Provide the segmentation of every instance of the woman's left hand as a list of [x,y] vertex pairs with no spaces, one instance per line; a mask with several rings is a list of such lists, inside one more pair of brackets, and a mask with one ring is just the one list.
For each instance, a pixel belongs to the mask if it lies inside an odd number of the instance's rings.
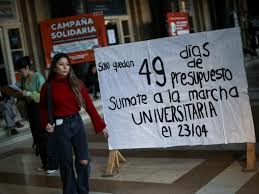
[[52,126],[49,122],[46,126],[46,131],[50,132],[48,133],[53,133],[54,131],[55,124],[52,124]]
[[108,130],[105,128],[104,127],[103,131],[102,131],[105,137],[106,138],[110,137],[109,136]]
[[23,92],[22,90],[23,96],[27,97],[31,95],[33,93],[30,91],[23,90]]

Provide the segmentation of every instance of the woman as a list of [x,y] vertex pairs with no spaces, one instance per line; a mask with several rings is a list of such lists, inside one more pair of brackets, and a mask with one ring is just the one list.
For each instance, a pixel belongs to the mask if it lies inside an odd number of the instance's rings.
[[[91,119],[96,132],[96,133],[103,132],[106,138],[108,135],[105,124],[100,116],[94,106],[87,91],[87,90],[82,81],[78,80],[71,67],[69,57],[63,53],[58,53],[53,58],[49,74],[46,82],[42,87],[40,99],[40,104],[42,123],[48,132],[53,133],[56,141],[56,146],[58,155],[61,179],[62,181],[64,194],[88,194],[89,190],[88,179],[88,165],[89,157],[88,152],[87,137],[84,125],[79,114],[80,108],[84,107]],[[48,87],[49,83],[51,86],[51,92],[54,121],[53,125],[47,122],[47,111],[46,100]],[[75,154],[75,168],[77,172],[77,180],[75,177],[73,166],[73,156],[72,148]]]
[[88,71],[86,81],[87,79],[87,84],[86,84],[89,90],[89,93],[93,93],[93,97],[94,99],[98,99],[99,98],[97,94],[99,91],[99,87],[97,71],[95,64],[90,64]]
[[[33,147],[37,144],[39,144],[39,136],[41,132],[40,115],[39,110],[40,92],[41,88],[45,81],[44,77],[38,72],[35,72],[30,69],[32,64],[31,60],[29,56],[24,56],[16,61],[15,65],[15,69],[19,72],[21,79],[20,81],[15,84],[22,89],[23,98],[17,100],[24,100],[25,102],[25,106],[26,112],[26,116],[29,122],[30,127],[33,139]],[[46,158],[45,153],[44,153],[39,152],[40,155],[42,163],[42,167],[45,168],[46,166]],[[35,154],[38,155],[38,153]]]

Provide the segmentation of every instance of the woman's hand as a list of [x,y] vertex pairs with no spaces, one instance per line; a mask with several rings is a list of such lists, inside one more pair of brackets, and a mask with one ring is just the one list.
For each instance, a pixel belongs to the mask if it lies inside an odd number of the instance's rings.
[[23,90],[22,92],[24,97],[25,95],[26,97],[31,95],[33,93],[30,91]]
[[55,131],[54,130],[55,124],[51,125],[49,122],[46,127],[46,131],[47,131],[51,133]]
[[105,128],[104,127],[103,131],[102,131],[105,137],[106,138],[110,137],[109,136],[108,130]]

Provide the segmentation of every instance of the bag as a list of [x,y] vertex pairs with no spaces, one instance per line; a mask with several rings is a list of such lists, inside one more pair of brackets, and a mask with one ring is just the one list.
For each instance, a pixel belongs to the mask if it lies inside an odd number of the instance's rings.
[[50,170],[54,170],[58,169],[58,160],[57,156],[56,143],[55,139],[54,134],[49,134],[48,136],[47,143],[46,148],[47,146],[47,169]]
[[[52,133],[47,132],[45,129],[42,129],[37,136],[36,149],[36,156],[40,155],[43,162],[45,166],[44,167],[49,170],[54,170],[58,169],[58,157],[56,147],[55,135]],[[54,119],[53,112],[53,108],[51,96],[51,85],[49,82],[48,85],[46,99],[46,104],[48,115],[48,122],[52,124],[53,124]]]
[[[47,169],[50,170],[54,170],[58,169],[58,160],[56,147],[55,135],[44,130],[47,137],[46,151],[47,153]],[[47,94],[47,102],[48,120],[49,123],[52,124],[54,123],[53,108],[52,100],[51,96],[52,92],[52,87],[51,83],[48,83]]]
[[48,137],[49,135],[47,131],[43,130],[41,130],[37,135],[36,141],[37,140],[35,143],[36,149],[36,156],[39,156],[40,155],[46,158],[47,154],[47,147]]
[[46,169],[50,170],[54,170],[58,169],[58,163],[57,152],[55,143],[55,138],[53,133],[50,133],[44,130],[43,129],[39,135],[38,133],[38,136],[36,144],[36,156],[38,156],[40,155],[42,159],[44,164],[43,164]]

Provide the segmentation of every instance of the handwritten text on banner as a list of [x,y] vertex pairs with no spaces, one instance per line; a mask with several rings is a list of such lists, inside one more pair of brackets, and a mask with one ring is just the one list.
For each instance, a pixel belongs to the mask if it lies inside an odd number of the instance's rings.
[[166,147],[185,145],[202,145],[232,143],[255,142],[254,128],[247,89],[248,88],[243,60],[242,47],[239,28],[232,28],[223,30],[212,31],[146,41],[95,49],[95,58],[98,71],[105,122],[109,131],[109,149],[116,149]]

